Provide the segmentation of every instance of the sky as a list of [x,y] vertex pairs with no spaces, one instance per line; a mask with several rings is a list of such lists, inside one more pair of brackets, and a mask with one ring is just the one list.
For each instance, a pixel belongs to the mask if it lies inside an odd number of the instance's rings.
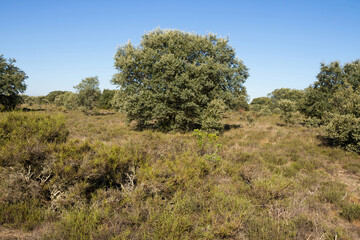
[[62,90],[75,91],[73,87],[87,77],[98,76],[101,89],[115,89],[110,80],[117,71],[114,67],[114,57],[117,48],[130,41],[135,45],[139,44],[142,35],[156,28],[181,30],[201,34],[215,33],[220,37],[229,37],[229,44],[235,49],[237,58],[241,59],[248,68],[250,76],[244,84],[251,99],[263,96],[278,88],[287,88],[304,89],[315,81],[322,62],[339,61],[343,64],[360,58],[360,0],[305,0],[293,1],[228,0],[216,1],[211,0],[153,1],[112,1],[108,0],[96,1],[65,0],[59,1],[0,0],[0,55],[17,60],[16,65],[28,75],[26,95],[35,96],[45,95],[54,90]]

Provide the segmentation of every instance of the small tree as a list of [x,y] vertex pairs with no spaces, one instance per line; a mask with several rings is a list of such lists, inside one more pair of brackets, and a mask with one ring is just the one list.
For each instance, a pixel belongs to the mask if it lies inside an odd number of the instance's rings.
[[7,110],[11,110],[15,108],[19,104],[23,101],[19,93],[23,93],[26,89],[25,78],[26,80],[27,76],[24,72],[14,65],[16,61],[13,59],[6,59],[0,54],[0,109]]
[[98,106],[101,108],[106,109],[110,109],[111,107],[111,102],[114,97],[115,94],[117,90],[114,90],[104,89],[100,96],[98,100]]
[[215,35],[209,34],[205,36],[182,32],[177,30],[162,30],[158,29],[142,36],[140,46],[136,47],[129,42],[120,48],[115,57],[115,66],[120,72],[114,76],[112,81],[123,89],[126,96],[125,111],[129,121],[136,121],[138,128],[144,128],[150,126],[163,130],[177,129],[186,131],[201,127],[204,122],[203,113],[210,103],[216,99],[222,100],[227,107],[235,107],[241,103],[238,99],[247,97],[243,84],[248,76],[247,69],[243,63],[235,57],[235,50],[228,43],[228,39],[219,38]]
[[97,76],[93,77],[91,77],[83,79],[78,85],[74,86],[78,93],[78,101],[79,105],[84,107],[88,110],[92,110],[96,105],[98,99],[101,93],[99,86],[99,81]]

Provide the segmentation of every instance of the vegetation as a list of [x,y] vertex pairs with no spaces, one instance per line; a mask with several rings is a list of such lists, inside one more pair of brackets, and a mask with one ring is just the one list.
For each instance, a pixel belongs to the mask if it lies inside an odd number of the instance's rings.
[[304,99],[303,98],[301,109],[304,114],[309,117],[315,117],[321,119],[324,117],[326,112],[332,112],[336,111],[335,107],[332,103],[333,96],[339,92],[337,91],[343,91],[346,89],[350,89],[355,92],[359,90],[360,84],[360,61],[359,60],[349,63],[347,63],[342,67],[339,62],[333,62],[328,65],[322,64],[321,65],[320,73],[317,76],[318,81],[306,89]]
[[26,85],[24,81],[27,77],[25,73],[13,64],[16,62],[14,59],[7,59],[2,55],[0,55],[0,110],[11,110],[15,108],[19,104],[23,101],[19,93],[23,93],[26,89]]
[[45,96],[34,97],[18,95],[25,90],[25,74],[13,65],[14,61],[0,58],[1,76],[0,96],[2,109],[11,110],[24,99],[25,104],[15,111],[0,112],[0,239],[265,239],[345,239],[360,239],[360,189],[358,180],[360,176],[360,61],[355,61],[342,66],[337,62],[322,65],[317,81],[305,90],[276,89],[265,97],[253,99],[249,107],[243,84],[248,75],[246,66],[235,58],[235,53],[226,40],[210,34],[203,36],[176,31],[155,30],[143,36],[140,46],[134,47],[130,42],[119,49],[115,57],[115,65],[119,72],[112,80],[120,89],[100,91],[98,77],[84,78],[75,88],[78,92],[54,91]]
[[55,103],[54,102],[57,96],[61,95],[66,93],[66,91],[54,91],[50,92],[50,93],[46,95],[46,99],[51,103]]
[[112,101],[117,91],[115,90],[104,89],[99,97],[98,102],[97,104],[99,108],[105,109],[109,109],[113,108],[112,103]]
[[70,111],[58,115],[52,105],[46,105],[46,112],[24,112],[2,113],[0,117],[1,138],[0,149],[1,162],[0,197],[1,225],[11,233],[24,236],[28,239],[317,239],[358,239],[359,189],[355,179],[359,177],[358,155],[334,148],[325,147],[317,136],[322,134],[322,128],[308,128],[297,124],[290,127],[279,124],[283,121],[275,115],[259,116],[254,113],[226,112],[223,124],[237,127],[231,128],[220,135],[199,130],[189,133],[164,133],[148,130],[140,132],[129,129],[125,117],[120,113],[97,115],[85,115],[79,111]]
[[99,87],[99,81],[97,76],[95,77],[91,77],[83,79],[78,85],[74,86],[78,93],[77,98],[79,106],[83,107],[87,110],[92,110],[96,105],[101,93]]
[[[130,122],[135,121],[138,128],[143,129],[151,126],[164,131],[173,130],[191,130],[202,127],[209,128],[214,126],[218,127],[221,113],[224,108],[238,108],[242,105],[246,96],[243,84],[248,76],[247,69],[243,63],[235,57],[235,51],[228,43],[228,39],[219,38],[215,35],[209,34],[204,36],[187,33],[176,30],[162,30],[158,29],[143,36],[138,47],[133,46],[130,42],[119,48],[115,58],[115,67],[120,72],[113,77],[113,83],[120,86],[126,96],[125,111],[127,118]],[[209,115],[209,119],[204,119],[203,111],[209,111],[210,105],[219,108]],[[213,113],[219,113],[219,116],[214,117]]]

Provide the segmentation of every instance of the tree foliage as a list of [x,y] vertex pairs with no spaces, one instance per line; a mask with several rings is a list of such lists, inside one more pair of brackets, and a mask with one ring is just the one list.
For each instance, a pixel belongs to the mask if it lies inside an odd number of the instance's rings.
[[331,62],[329,65],[321,64],[320,72],[317,76],[317,81],[312,85],[308,88],[305,91],[304,97],[301,103],[301,111],[309,117],[323,118],[326,112],[332,112],[336,111],[332,102],[333,97],[339,91],[344,91],[344,89],[351,89],[356,92],[360,86],[360,60],[355,61],[350,63],[347,63],[342,67],[339,62]]
[[78,101],[79,105],[84,107],[88,110],[92,110],[96,105],[98,99],[101,93],[99,86],[99,81],[97,76],[93,77],[89,77],[82,80],[78,85],[74,86],[78,93]]
[[24,72],[14,65],[16,61],[13,59],[7,59],[2,55],[0,55],[0,110],[2,109],[7,110],[11,110],[15,108],[22,100],[20,93],[23,93],[26,89],[25,78],[26,80],[27,76]]
[[46,99],[51,103],[54,103],[56,97],[63,94],[67,92],[68,91],[62,91],[58,90],[56,91],[52,91],[46,95]]
[[276,89],[269,94],[268,93],[268,97],[275,101],[286,100],[290,100],[297,103],[298,102],[302,99],[304,92],[303,90],[294,89],[286,88],[279,88],[281,89]]
[[247,95],[243,84],[248,76],[247,69],[243,63],[235,57],[235,51],[228,43],[228,39],[219,38],[214,34],[202,35],[182,32],[177,30],[163,30],[157,29],[143,36],[139,46],[135,46],[130,42],[119,48],[115,57],[115,68],[120,71],[114,77],[112,81],[123,89],[126,96],[125,111],[129,121],[136,121],[138,127],[143,128],[151,125],[162,130],[169,130],[173,129],[190,130],[202,126],[203,112],[214,99],[222,100],[227,107],[234,108]]
[[100,96],[99,97],[98,102],[98,106],[101,108],[106,109],[110,109],[112,107],[111,104],[112,99],[113,99],[116,92],[116,90],[104,89]]
[[360,60],[355,61],[341,66],[339,62],[333,62],[328,65],[322,64],[320,72],[317,76],[317,80],[313,85],[306,89],[302,104],[301,109],[307,116],[320,119],[326,134],[326,138],[334,145],[339,146],[347,150],[360,153],[360,130],[359,126],[360,120]]

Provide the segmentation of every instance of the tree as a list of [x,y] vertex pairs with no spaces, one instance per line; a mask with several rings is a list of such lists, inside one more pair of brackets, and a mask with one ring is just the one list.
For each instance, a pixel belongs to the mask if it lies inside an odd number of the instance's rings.
[[97,76],[93,77],[91,77],[83,79],[78,85],[74,86],[78,93],[78,97],[79,105],[84,107],[88,110],[92,110],[95,106],[98,99],[101,93],[99,86],[99,81]]
[[297,103],[301,100],[304,94],[304,92],[305,91],[301,90],[286,88],[279,88],[281,89],[276,89],[269,94],[267,96],[275,101],[285,100],[289,100],[293,101]]
[[315,117],[320,119],[324,116],[326,112],[334,112],[334,106],[331,100],[336,92],[344,88],[352,88],[353,91],[358,91],[360,87],[360,60],[355,61],[350,63],[347,63],[342,67],[339,62],[331,62],[328,66],[322,63],[321,66],[320,72],[317,76],[317,80],[315,83],[305,90],[304,96],[300,104],[300,110],[306,115],[310,117]]
[[246,91],[243,85],[248,76],[248,71],[243,63],[235,57],[235,51],[228,43],[228,39],[219,38],[214,34],[202,35],[182,32],[178,30],[164,30],[156,29],[142,37],[140,45],[135,46],[130,42],[119,48],[115,57],[115,66],[119,73],[115,74],[112,81],[115,85],[119,85],[126,95],[125,112],[129,121],[136,121],[137,127],[142,128],[152,126],[165,131],[173,129],[188,130],[201,127],[202,123],[207,122],[203,117],[203,112],[213,100],[218,100],[216,106],[221,102],[227,107],[233,108],[246,97]]
[[114,97],[115,94],[117,90],[104,89],[100,96],[98,100],[98,106],[101,108],[106,109],[110,109],[111,107],[111,102]]
[[56,90],[58,91],[52,91],[46,95],[46,99],[51,103],[55,103],[54,102],[57,96],[61,95],[67,92],[68,91],[62,91]]
[[26,80],[27,76],[24,72],[14,65],[16,61],[13,59],[7,59],[2,55],[0,55],[0,109],[11,110],[15,108],[18,104],[22,102],[22,99],[19,93],[23,93],[26,89],[25,78]]
[[342,67],[339,62],[333,62],[328,65],[322,64],[320,73],[317,76],[318,80],[313,85],[306,89],[301,110],[307,115],[319,119],[325,131],[325,135],[330,143],[350,151],[360,153],[360,129],[359,125],[360,121],[360,61],[358,60],[346,64]]

